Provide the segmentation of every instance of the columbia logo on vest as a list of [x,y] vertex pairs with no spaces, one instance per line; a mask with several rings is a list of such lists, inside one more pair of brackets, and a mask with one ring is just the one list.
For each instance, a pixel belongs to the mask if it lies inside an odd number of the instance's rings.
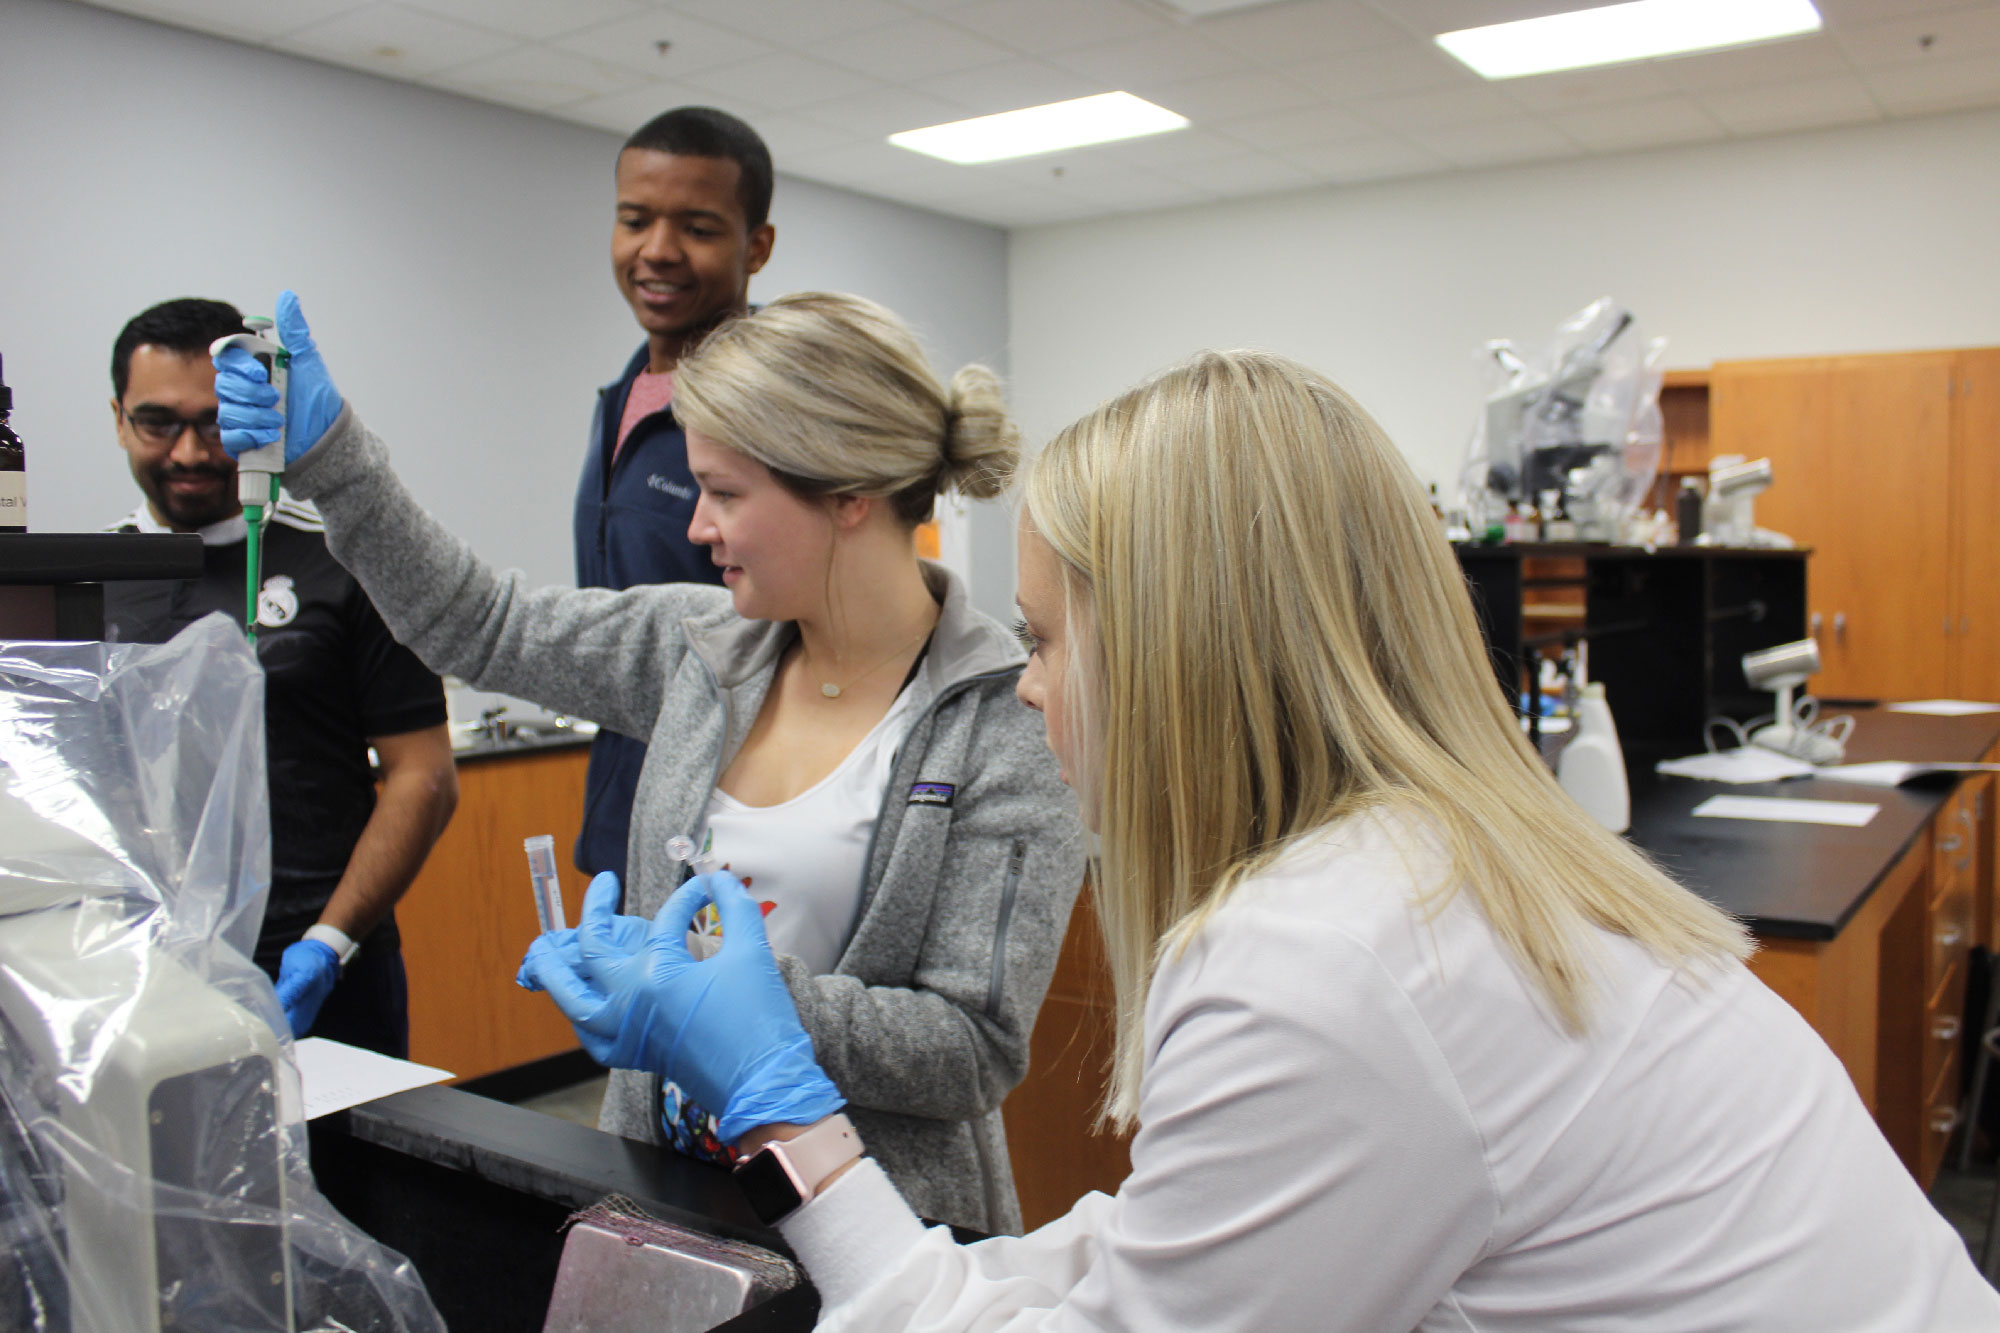
[[646,484],[651,488],[671,495],[679,499],[686,500],[694,498],[695,492],[693,488],[671,481],[658,473],[648,475]]

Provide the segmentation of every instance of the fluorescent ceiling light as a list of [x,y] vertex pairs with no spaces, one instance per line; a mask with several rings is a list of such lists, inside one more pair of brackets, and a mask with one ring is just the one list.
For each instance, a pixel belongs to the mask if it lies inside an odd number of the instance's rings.
[[904,148],[960,164],[996,161],[1179,129],[1189,125],[1187,118],[1124,92],[1113,92],[892,134],[888,141]]
[[1822,21],[1811,0],[1637,0],[1625,3],[1447,33],[1434,38],[1438,45],[1487,79],[1503,79],[1727,47],[1819,31]]

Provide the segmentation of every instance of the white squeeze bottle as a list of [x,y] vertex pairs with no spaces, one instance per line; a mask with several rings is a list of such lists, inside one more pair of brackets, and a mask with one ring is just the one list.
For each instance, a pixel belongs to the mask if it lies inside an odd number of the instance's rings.
[[1616,728],[1601,682],[1583,685],[1578,710],[1576,735],[1562,751],[1558,763],[1558,780],[1563,789],[1596,821],[1613,832],[1625,832],[1630,826],[1630,800],[1627,776]]

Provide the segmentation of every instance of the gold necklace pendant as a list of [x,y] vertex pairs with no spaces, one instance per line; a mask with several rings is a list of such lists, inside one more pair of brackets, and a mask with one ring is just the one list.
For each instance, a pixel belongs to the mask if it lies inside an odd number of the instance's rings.
[[819,687],[822,695],[828,699],[840,698],[845,689],[872,675],[908,650],[911,646],[920,644],[936,628],[934,622],[914,639],[906,642],[869,668],[842,685],[829,681],[822,681]]

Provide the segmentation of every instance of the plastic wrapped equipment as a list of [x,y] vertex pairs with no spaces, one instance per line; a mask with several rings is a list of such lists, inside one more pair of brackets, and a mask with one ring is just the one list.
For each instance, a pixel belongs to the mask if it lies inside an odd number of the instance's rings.
[[441,1333],[444,1327],[409,1261],[371,1241],[332,1209],[313,1187],[290,1033],[268,979],[251,961],[271,874],[261,672],[238,627],[214,614],[163,645],[0,643],[0,1328],[48,1333],[152,1333],[156,1330]]
[[1544,353],[1530,361],[1508,340],[1487,343],[1484,356],[1491,378],[1461,478],[1464,506],[1476,529],[1499,519],[1510,503],[1539,507],[1545,520],[1558,515],[1575,523],[1580,540],[1611,540],[1651,487],[1659,466],[1663,427],[1658,401],[1665,339],[1644,340],[1631,313],[1607,297],[1590,304],[1560,324]]

